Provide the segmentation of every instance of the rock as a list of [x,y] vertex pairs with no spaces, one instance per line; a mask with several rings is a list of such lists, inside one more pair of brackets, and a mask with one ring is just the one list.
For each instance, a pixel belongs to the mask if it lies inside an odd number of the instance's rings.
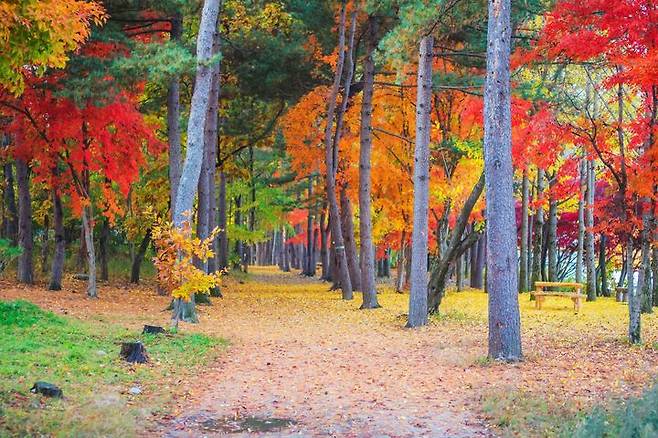
[[63,393],[61,389],[55,385],[46,382],[38,381],[33,386],[30,391],[33,393],[38,393],[43,395],[47,397],[59,398],[63,398]]
[[120,356],[128,362],[133,363],[145,363],[149,361],[148,355],[144,346],[141,342],[124,342],[121,347]]
[[98,356],[106,356],[107,354],[107,352],[103,350],[100,350],[96,351],[96,353]]
[[166,331],[163,327],[157,326],[148,325],[144,325],[142,333],[145,334],[162,334],[166,333]]
[[134,386],[129,389],[129,393],[132,395],[137,395],[141,394],[142,390],[138,386]]

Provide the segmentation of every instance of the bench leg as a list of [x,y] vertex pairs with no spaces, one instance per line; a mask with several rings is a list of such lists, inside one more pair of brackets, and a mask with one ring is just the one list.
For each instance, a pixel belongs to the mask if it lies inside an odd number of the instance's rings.
[[576,298],[572,298],[572,300],[574,303],[574,307],[575,313],[579,313],[579,312],[581,308],[581,298],[579,297],[574,297]]
[[535,296],[536,305],[536,309],[539,310],[541,310],[543,301],[545,297],[541,296]]

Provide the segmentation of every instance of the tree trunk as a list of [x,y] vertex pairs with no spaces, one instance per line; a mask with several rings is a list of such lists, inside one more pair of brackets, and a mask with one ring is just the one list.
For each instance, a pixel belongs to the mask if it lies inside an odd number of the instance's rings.
[[303,275],[308,276],[314,276],[313,255],[314,250],[313,247],[313,226],[314,220],[311,206],[311,202],[313,194],[313,176],[311,175],[308,179],[308,200],[307,223],[307,227],[306,232],[307,236],[306,247],[306,258],[303,271]]
[[323,207],[322,213],[321,211],[319,222],[320,236],[320,248],[321,270],[321,279],[326,281],[330,281],[329,266],[328,238],[329,230],[329,223],[325,227],[326,215],[326,211]]
[[[174,77],[169,84],[167,100],[167,132],[169,147],[169,170],[170,192],[170,208],[172,212],[174,211],[178,190],[178,186],[181,176],[182,154],[180,122],[180,90],[179,77]],[[171,30],[170,35],[173,42],[180,42],[182,35],[182,16],[180,12],[176,12],[171,21]]]
[[401,234],[400,243],[400,248],[398,252],[396,274],[396,292],[402,293],[406,282],[406,253],[407,249],[406,234],[406,230],[402,230]]
[[[214,69],[210,64],[213,53],[213,45],[217,28],[220,0],[205,0],[202,13],[197,42],[197,67],[195,83],[191,104],[187,133],[187,150],[179,184],[174,211],[174,226],[181,228],[192,210],[204,156],[204,132],[208,110]],[[184,315],[186,307],[193,309],[194,302],[193,295],[188,303],[179,298],[176,299],[173,307],[172,320],[173,327],[177,328],[178,322]]]
[[464,290],[464,284],[463,259],[464,255],[457,257],[455,265],[456,279],[456,283],[457,291],[461,292],[462,291]]
[[[557,214],[558,204],[551,193],[549,204],[548,220],[547,241],[548,265],[548,281],[554,282],[558,281],[557,276],[557,232],[558,212]],[[556,181],[554,177],[552,181]]]
[[629,314],[629,342],[633,344],[639,344],[641,341],[641,297],[638,288],[634,287],[634,264],[633,262],[634,254],[632,237],[628,239],[627,246],[627,261],[626,259],[628,280],[627,285],[627,291]]
[[218,269],[222,270],[228,268],[228,263],[229,245],[227,233],[227,217],[226,176],[223,167],[220,167],[219,182],[218,217],[218,225],[219,229],[218,238]]
[[601,295],[605,297],[609,297],[611,296],[608,284],[606,261],[607,263],[606,254],[606,236],[603,234],[600,235],[599,250],[599,270],[601,278]]
[[585,212],[586,225],[585,236],[585,256],[587,280],[587,301],[594,301],[596,298],[596,282],[595,259],[595,246],[593,229],[594,223],[594,195],[595,185],[594,164],[592,160],[588,160],[587,165],[587,202]]
[[[339,29],[338,57],[335,75],[330,95],[328,99],[327,121],[324,138],[326,173],[326,190],[330,212],[331,236],[333,247],[336,254],[336,278],[340,279],[343,299],[349,300],[353,299],[352,287],[341,226],[340,215],[336,193],[336,181],[335,168],[338,164],[334,158],[334,144],[338,146],[340,134],[340,127],[338,123],[332,140],[332,128],[337,102],[337,98],[340,86],[344,63],[345,53],[345,38],[346,6],[343,1],[341,9]],[[356,23],[356,14],[352,13],[351,41],[352,40]],[[349,98],[349,93],[345,93],[344,100]],[[350,85],[351,80],[344,82]],[[350,51],[354,44],[350,43]],[[349,70],[347,76],[352,75]]]
[[[235,201],[235,205],[234,224],[238,227],[242,227],[242,199],[241,195],[237,195],[234,200]],[[240,269],[244,255],[244,251],[243,244],[242,240],[236,238],[235,245],[235,250],[237,258],[234,264],[234,268]]]
[[103,218],[101,229],[101,233],[99,237],[99,256],[101,269],[100,281],[109,281],[108,255],[108,249],[110,234],[109,220],[107,218]]
[[31,197],[29,189],[30,173],[29,165],[21,159],[16,159],[16,169],[18,193],[18,244],[22,248],[22,252],[18,259],[18,282],[26,284],[33,284],[34,277],[33,258],[33,238],[32,215]]
[[414,158],[414,208],[413,218],[411,271],[410,282],[410,295],[407,327],[417,327],[426,325],[428,321],[428,269],[427,265],[428,243],[429,169],[429,148],[431,124],[430,118],[432,89],[433,36],[424,36],[420,43],[417,84],[416,115],[416,138]]
[[91,200],[88,206],[82,207],[82,220],[85,243],[87,262],[88,279],[87,292],[88,297],[93,298],[97,298],[98,296],[96,277],[96,263],[93,232],[93,225],[91,221],[93,220],[93,210],[91,206]]
[[484,289],[484,270],[486,259],[486,243],[487,245],[486,237],[483,235],[478,238],[475,264],[472,266],[471,285],[472,288],[480,289]]
[[134,258],[131,269],[131,275],[130,282],[137,285],[140,281],[140,274],[141,266],[143,261],[150,242],[151,236],[151,230],[148,230],[140,243],[138,251]]
[[11,240],[13,244],[16,244],[18,240],[17,231],[18,233],[18,211],[16,203],[16,198],[14,184],[13,167],[11,163],[5,163],[3,168],[4,170],[5,184],[3,194],[5,207],[3,221],[3,237]]
[[585,236],[585,203],[587,175],[587,164],[586,160],[582,159],[579,164],[580,175],[579,182],[578,222],[578,237],[576,261],[576,270],[575,277],[577,283],[582,283],[583,279],[584,242]]
[[372,143],[372,103],[374,86],[375,66],[373,53],[376,47],[378,26],[377,17],[369,16],[368,20],[366,38],[366,55],[364,59],[363,88],[363,95],[361,108],[359,174],[359,215],[361,278],[360,284],[363,295],[362,309],[371,309],[380,307],[377,298],[374,273],[374,248],[372,230],[371,191],[371,165]]
[[653,300],[653,305],[658,307],[658,247],[654,246],[652,249],[652,278]]
[[532,261],[532,281],[531,288],[535,290],[535,282],[542,280],[542,253],[543,243],[544,221],[544,214],[542,204],[544,196],[544,169],[538,169],[537,174],[537,190],[538,206],[535,213],[533,250]]
[[486,225],[487,233],[487,287],[489,302],[489,357],[496,360],[517,361],[522,359],[516,266],[516,228],[514,211],[513,182],[513,173],[511,149],[510,54],[511,41],[510,0],[489,0],[487,74],[484,95],[484,146],[487,217]]
[[54,254],[52,262],[50,285],[48,289],[54,291],[62,289],[62,280],[65,257],[65,241],[64,218],[63,209],[60,195],[58,194],[56,190],[53,190],[52,199],[53,197],[53,217],[54,239]]
[[340,191],[341,215],[341,224],[344,237],[344,243],[350,278],[352,285],[352,289],[355,291],[361,290],[360,279],[361,281],[361,271],[359,263],[354,232],[353,214],[350,200],[346,192],[346,188],[344,186]]
[[519,292],[525,292],[529,290],[528,261],[528,245],[529,223],[528,217],[529,199],[529,183],[528,170],[526,166],[523,172],[522,187],[521,225],[520,250],[519,287]]

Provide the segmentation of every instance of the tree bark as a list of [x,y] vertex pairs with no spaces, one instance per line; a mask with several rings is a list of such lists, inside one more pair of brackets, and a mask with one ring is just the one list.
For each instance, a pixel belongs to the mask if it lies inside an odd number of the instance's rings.
[[[340,127],[338,123],[335,134],[332,140],[332,129],[337,103],[337,98],[340,86],[344,63],[345,52],[346,5],[343,0],[341,9],[339,29],[338,58],[334,80],[328,100],[327,121],[324,138],[326,173],[326,190],[330,212],[331,236],[333,247],[336,254],[336,276],[340,281],[343,299],[348,300],[353,299],[352,287],[341,226],[340,215],[336,193],[336,183],[335,168],[337,164],[334,159],[334,144],[339,144],[338,140],[340,136]],[[356,16],[353,12],[350,40],[353,40],[353,35],[356,24]],[[344,99],[349,98],[349,93],[345,93]],[[354,43],[350,43],[351,50]],[[351,83],[351,80],[344,83]]]
[[579,164],[580,177],[579,180],[579,191],[578,214],[578,237],[576,263],[576,270],[575,277],[577,283],[582,283],[583,277],[584,244],[585,234],[585,203],[587,175],[587,163],[585,159],[582,159]]
[[50,285],[48,289],[54,291],[61,290],[62,286],[62,280],[65,257],[65,240],[64,217],[61,197],[54,189],[52,194],[53,202],[53,217],[54,239],[54,254],[52,262]]
[[226,176],[223,167],[220,167],[219,180],[218,209],[218,225],[219,229],[218,238],[218,269],[222,270],[228,268],[228,263],[229,245],[227,231],[227,213]]
[[534,230],[533,252],[532,261],[532,281],[531,288],[535,290],[535,282],[542,280],[542,256],[544,223],[544,213],[542,205],[544,194],[544,169],[538,169],[537,174],[537,190],[538,206],[535,213]]
[[528,217],[529,199],[529,183],[528,170],[526,166],[523,172],[522,187],[521,225],[520,250],[519,287],[519,292],[525,292],[529,290],[528,261],[528,245],[529,223]]
[[513,177],[511,146],[510,50],[511,42],[510,0],[489,0],[487,68],[484,96],[484,146],[487,216],[487,287],[489,302],[489,357],[496,360],[517,361],[522,359],[516,266],[516,227],[514,214]]
[[[191,213],[201,170],[204,153],[204,132],[208,110],[214,69],[210,64],[213,53],[213,46],[217,29],[220,0],[205,0],[203,8],[197,41],[197,66],[195,84],[191,104],[187,133],[187,150],[178,188],[173,218],[174,224],[177,228],[182,228],[185,221],[191,219],[187,216]],[[192,296],[189,302],[185,302],[180,298],[176,299],[173,307],[172,320],[173,327],[177,328],[178,322],[186,313],[184,307],[193,307],[194,301]]]
[[416,137],[414,157],[414,198],[411,269],[410,284],[410,295],[407,327],[417,327],[426,325],[428,321],[428,282],[427,273],[428,236],[429,172],[430,113],[431,109],[433,49],[433,36],[425,36],[421,39],[420,46],[417,81],[416,118]]
[[587,200],[585,212],[586,227],[585,234],[585,256],[587,280],[587,301],[592,301],[596,300],[596,281],[595,258],[595,246],[593,229],[594,223],[594,194],[595,186],[594,165],[593,160],[588,160],[587,165]]
[[93,226],[92,222],[93,218],[93,211],[90,200],[88,205],[84,206],[82,209],[82,220],[84,236],[87,261],[88,276],[87,295],[91,298],[97,298],[98,296],[96,277],[96,262],[93,232]]
[[[548,281],[557,281],[557,232],[558,212],[557,214],[558,205],[551,190],[549,204],[548,219],[547,242],[548,264]],[[552,184],[554,184],[556,176],[552,180]]]
[[609,297],[611,296],[608,284],[606,261],[607,263],[606,254],[606,244],[607,239],[605,235],[601,233],[599,244],[599,270],[601,278],[601,295],[605,297]]
[[313,236],[313,225],[314,221],[311,203],[313,192],[313,177],[312,175],[308,177],[308,199],[307,222],[307,227],[306,231],[307,237],[306,246],[307,250],[306,253],[306,259],[304,264],[303,275],[312,277],[314,274],[314,268],[313,263],[314,259]]
[[[170,192],[170,208],[172,212],[174,211],[181,174],[182,156],[182,152],[180,122],[180,78],[177,76],[172,78],[169,84],[167,100],[167,132],[169,147],[169,170]],[[170,36],[172,41],[176,42],[180,42],[182,35],[182,15],[177,11],[171,21],[171,29]]]
[[329,256],[328,245],[329,223],[325,227],[326,215],[326,210],[323,208],[319,218],[320,240],[320,248],[321,270],[321,279],[327,281],[331,280],[329,272]]
[[399,250],[398,252],[396,272],[396,292],[401,293],[403,292],[406,281],[406,255],[407,249],[406,234],[406,230],[403,229],[401,233]]
[[628,280],[627,283],[627,292],[629,312],[629,330],[628,334],[630,343],[635,344],[639,344],[641,341],[641,296],[634,284],[634,254],[632,237],[629,237],[627,244],[627,261],[626,259]]
[[22,248],[22,252],[18,259],[18,272],[17,270],[18,282],[26,284],[33,284],[34,280],[33,253],[33,248],[34,244],[33,239],[32,214],[31,196],[29,191],[30,171],[28,163],[21,159],[16,159],[16,170],[18,194],[18,244]]
[[353,214],[350,200],[346,192],[346,188],[342,187],[340,190],[341,214],[341,225],[344,237],[344,243],[350,278],[352,285],[352,290],[356,291],[361,290],[360,279],[361,281],[361,271],[359,263],[354,232]]
[[372,120],[374,80],[375,73],[374,52],[376,48],[378,25],[377,18],[371,15],[368,19],[366,35],[366,54],[364,59],[363,88],[363,95],[361,108],[359,172],[359,213],[361,280],[360,284],[363,295],[362,309],[371,309],[380,307],[377,298],[374,271],[374,248],[372,230],[371,195],[371,165],[372,143]]
[[130,282],[137,285],[140,281],[140,274],[141,266],[143,261],[151,239],[151,230],[148,230],[142,240],[140,244],[137,252],[134,258],[131,268],[131,275]]
[[45,275],[48,271],[48,258],[50,250],[49,245],[50,223],[50,217],[46,214],[44,218],[44,223],[42,239],[41,254],[41,273]]

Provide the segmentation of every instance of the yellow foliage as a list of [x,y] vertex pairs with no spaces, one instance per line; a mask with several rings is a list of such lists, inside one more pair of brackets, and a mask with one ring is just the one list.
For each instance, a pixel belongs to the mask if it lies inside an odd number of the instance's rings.
[[221,272],[208,274],[194,265],[195,259],[205,262],[214,255],[211,245],[220,229],[215,228],[207,238],[200,239],[192,235],[190,222],[186,220],[181,228],[177,228],[168,223],[160,222],[152,229],[153,240],[157,249],[157,253],[153,260],[157,270],[157,279],[160,287],[170,293],[173,298],[179,298],[188,301],[193,293],[208,293],[219,284]]

